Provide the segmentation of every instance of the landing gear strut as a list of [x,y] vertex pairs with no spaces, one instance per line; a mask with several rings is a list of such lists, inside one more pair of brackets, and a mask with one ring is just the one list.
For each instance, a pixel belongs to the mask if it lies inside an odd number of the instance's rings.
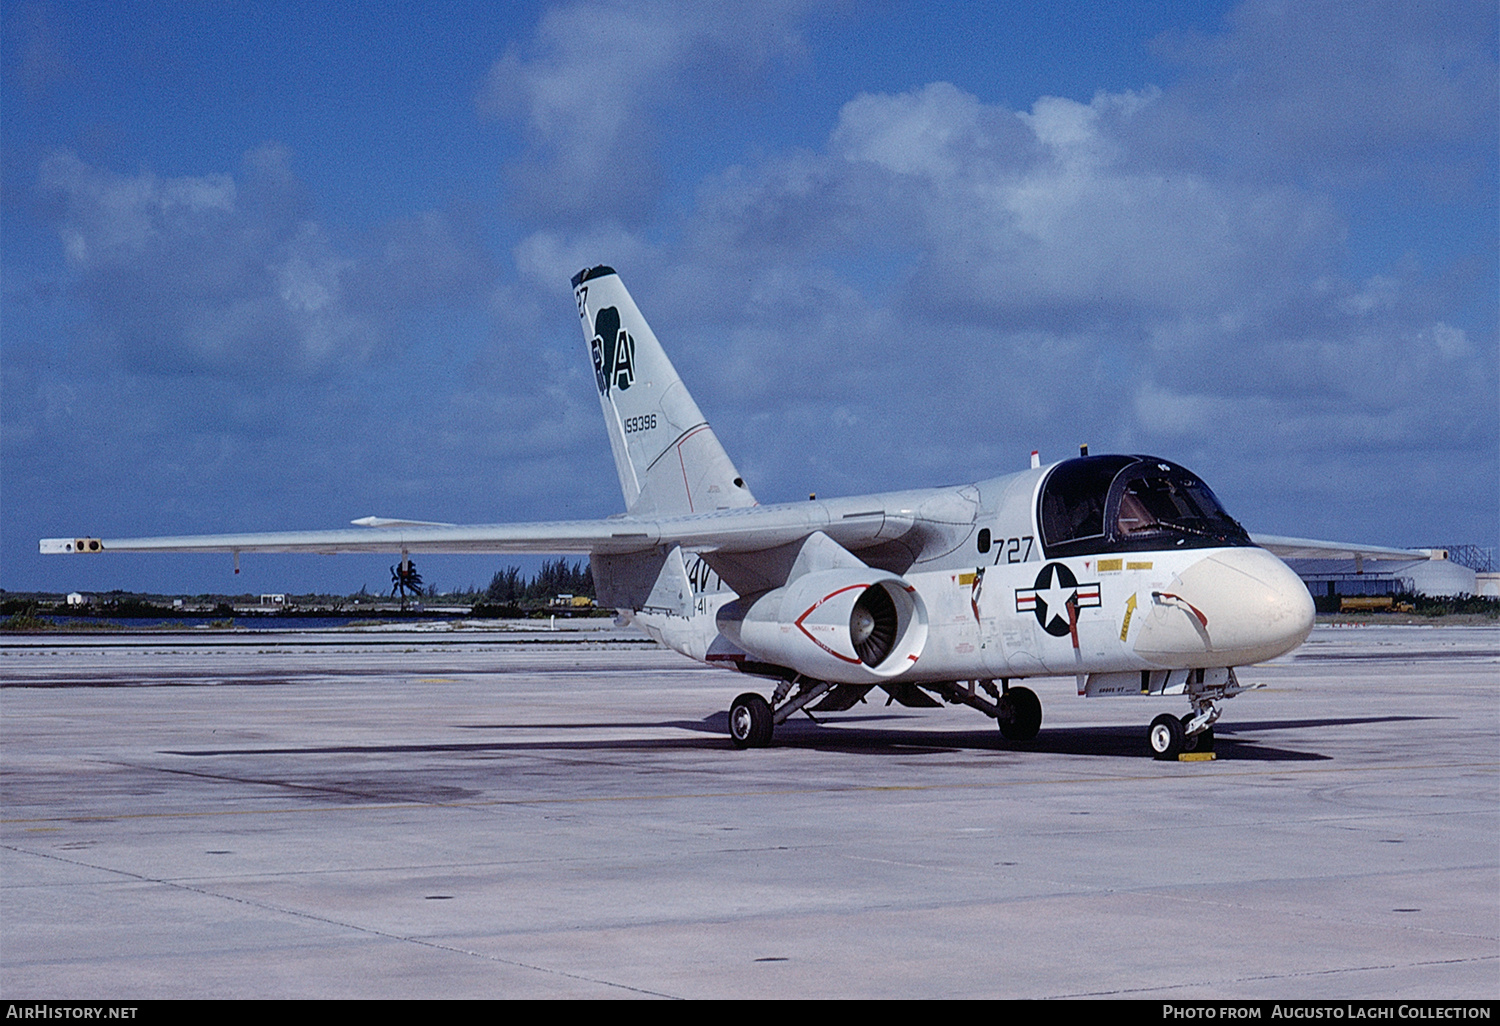
[[[1199,734],[1186,734],[1184,752],[1212,752],[1214,748],[1214,730],[1212,726],[1207,726]],[[1181,718],[1185,733],[1194,719],[1194,714],[1184,714]]]
[[[1002,679],[1000,689],[996,688],[993,680],[983,679],[968,682],[957,681],[944,684],[928,684],[923,686],[935,691],[949,703],[961,703],[976,709],[997,720],[1001,736],[1009,741],[1031,741],[1038,735],[1042,719],[1042,707],[1038,697],[1030,688],[1009,685],[1009,679]],[[980,689],[992,696],[993,702],[978,694]]]

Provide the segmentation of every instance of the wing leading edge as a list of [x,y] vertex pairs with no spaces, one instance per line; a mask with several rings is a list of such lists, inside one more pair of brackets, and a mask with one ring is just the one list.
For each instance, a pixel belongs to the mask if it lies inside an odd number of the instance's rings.
[[859,549],[901,536],[916,524],[911,511],[888,512],[883,508],[871,508],[870,497],[849,503],[864,507],[858,511],[846,510],[841,502],[813,502],[753,507],[657,518],[613,517],[608,519],[487,525],[372,527],[352,529],[110,539],[87,537],[42,539],[39,547],[42,554],[117,552],[240,553],[464,553],[625,554],[675,545],[694,552],[752,552],[800,541],[819,530],[849,549]]
[[1408,549],[1270,535],[1251,535],[1251,541],[1282,559],[1353,559],[1357,558],[1380,559],[1441,559],[1446,557],[1446,551],[1434,549]]
[[[912,529],[918,520],[907,503],[871,503],[872,496],[843,502],[839,500],[773,505],[655,518],[620,516],[606,519],[485,525],[441,525],[410,521],[383,521],[392,526],[365,526],[355,529],[109,539],[82,537],[41,539],[41,554],[110,552],[255,553],[400,553],[624,554],[675,545],[698,552],[751,552],[799,541],[819,530],[852,551],[900,537]],[[1351,558],[1388,559],[1441,558],[1441,550],[1397,548],[1269,535],[1252,535],[1252,541],[1281,558]]]

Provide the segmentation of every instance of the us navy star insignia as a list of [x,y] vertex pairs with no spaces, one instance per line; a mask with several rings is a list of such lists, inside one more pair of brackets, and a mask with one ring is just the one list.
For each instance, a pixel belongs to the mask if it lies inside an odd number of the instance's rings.
[[1100,588],[1098,582],[1080,584],[1071,570],[1063,563],[1048,563],[1041,570],[1031,588],[1020,588],[1015,591],[1017,612],[1032,612],[1044,630],[1051,635],[1060,637],[1070,634],[1069,601],[1078,609],[1101,606]]

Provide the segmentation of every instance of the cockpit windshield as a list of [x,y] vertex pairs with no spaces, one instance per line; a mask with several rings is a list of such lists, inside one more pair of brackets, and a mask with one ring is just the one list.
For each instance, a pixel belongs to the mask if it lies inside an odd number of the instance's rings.
[[1244,529],[1227,514],[1209,488],[1187,469],[1155,457],[1107,455],[1068,460],[1054,468],[1043,485],[1039,506],[1044,548],[1048,557],[1119,551],[1245,545],[1252,544]]

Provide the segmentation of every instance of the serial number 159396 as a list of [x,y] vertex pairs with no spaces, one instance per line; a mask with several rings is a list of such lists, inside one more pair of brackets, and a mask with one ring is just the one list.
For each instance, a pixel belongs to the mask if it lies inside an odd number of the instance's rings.
[[639,432],[654,429],[657,425],[657,415],[653,413],[624,419],[623,426],[626,433]]

